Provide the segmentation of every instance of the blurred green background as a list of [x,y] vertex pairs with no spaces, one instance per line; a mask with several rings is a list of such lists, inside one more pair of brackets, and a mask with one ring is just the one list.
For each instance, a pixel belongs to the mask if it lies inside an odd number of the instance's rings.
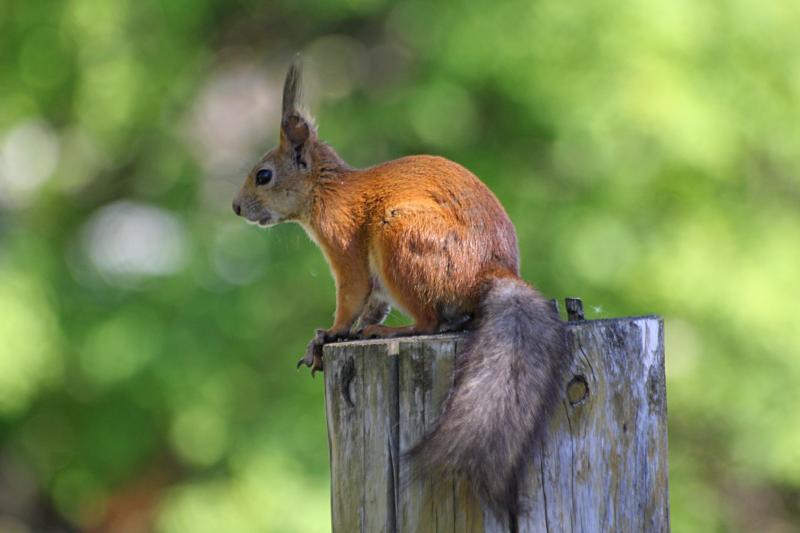
[[276,142],[280,84],[290,57],[299,50],[307,58],[307,100],[323,135],[351,165],[362,166],[413,153],[436,153],[461,162],[485,180],[505,204],[520,234],[524,275],[550,297],[582,296],[590,318],[657,313],[666,317],[672,530],[794,532],[800,521],[800,329],[795,314],[800,288],[800,5],[794,0],[488,1],[453,2],[190,0],[8,0],[0,4],[0,531],[14,533],[49,531],[272,532],[329,530],[329,488],[322,383],[293,368],[314,328],[329,326],[334,305],[333,284],[321,254],[296,225],[261,231],[234,217],[229,202],[256,158]]

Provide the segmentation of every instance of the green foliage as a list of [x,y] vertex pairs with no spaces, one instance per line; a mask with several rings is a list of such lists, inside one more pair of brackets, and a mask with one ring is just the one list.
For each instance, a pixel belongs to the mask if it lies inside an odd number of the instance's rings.
[[[655,312],[666,316],[672,515],[675,531],[786,530],[800,515],[800,338],[792,297],[800,294],[800,144],[799,12],[792,2],[658,0],[626,2],[563,2],[555,0],[491,2],[279,1],[8,1],[0,7],[0,335],[0,522],[45,530],[41,510],[76,527],[120,527],[151,519],[159,531],[324,531],[328,529],[327,455],[321,382],[292,369],[314,328],[328,325],[334,304],[332,283],[322,256],[295,225],[261,232],[234,219],[229,203],[250,164],[277,139],[280,79],[293,52],[303,51],[309,60],[308,98],[324,137],[354,166],[419,152],[444,154],[474,170],[496,192],[518,226],[524,275],[550,296],[581,295],[592,318]],[[5,482],[14,484],[18,498],[9,504]],[[152,498],[129,511],[141,490]]]

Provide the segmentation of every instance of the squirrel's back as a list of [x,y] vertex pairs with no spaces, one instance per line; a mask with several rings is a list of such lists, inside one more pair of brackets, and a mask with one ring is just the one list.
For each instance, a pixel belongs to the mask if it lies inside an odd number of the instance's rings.
[[374,195],[387,206],[396,203],[415,201],[429,201],[434,208],[452,214],[457,223],[471,224],[477,222],[478,230],[483,219],[500,220],[513,232],[513,225],[495,196],[488,187],[471,172],[461,165],[443,157],[427,155],[415,155],[400,158],[357,171],[364,184],[375,191]]
[[[348,222],[336,217],[353,219],[363,226],[370,228],[370,242],[380,241],[380,236],[399,227],[414,214],[423,215],[425,224],[424,230],[433,238],[456,239],[469,253],[482,251],[488,254],[481,262],[484,268],[499,268],[519,274],[519,254],[515,228],[499,201],[489,188],[471,172],[461,165],[443,157],[427,155],[415,155],[400,158],[363,169],[349,171],[331,188],[320,188],[316,212],[321,224],[336,218],[339,228]],[[465,263],[474,262],[482,254],[462,258]],[[413,223],[421,222],[419,215]]]

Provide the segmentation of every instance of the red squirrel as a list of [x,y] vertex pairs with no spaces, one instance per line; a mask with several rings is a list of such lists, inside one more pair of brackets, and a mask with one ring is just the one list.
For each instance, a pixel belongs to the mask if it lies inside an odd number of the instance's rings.
[[[518,244],[514,226],[494,194],[471,171],[445,158],[423,155],[405,157],[362,169],[352,168],[327,144],[319,139],[316,125],[300,107],[301,66],[297,58],[289,69],[284,86],[279,146],[265,154],[248,175],[232,206],[236,214],[265,228],[286,221],[298,222],[323,251],[336,283],[336,308],[334,324],[327,330],[318,330],[298,364],[322,371],[322,344],[344,339],[393,337],[467,330],[467,342],[457,355],[453,387],[431,432],[407,453],[417,471],[464,477],[493,510],[518,512],[516,493],[523,467],[558,398],[559,384],[568,364],[566,330],[556,311],[534,288],[520,278]],[[412,325],[397,328],[381,325],[393,305],[414,319]]]

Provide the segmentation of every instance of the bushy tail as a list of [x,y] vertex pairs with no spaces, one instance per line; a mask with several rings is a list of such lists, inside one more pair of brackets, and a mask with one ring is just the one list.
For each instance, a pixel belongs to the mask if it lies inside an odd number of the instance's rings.
[[478,494],[496,511],[518,513],[517,490],[526,460],[532,456],[533,446],[558,401],[561,381],[569,363],[565,326],[547,301],[534,289],[518,277],[503,277],[490,282],[477,314],[477,326],[457,357],[454,386],[432,431],[409,452],[415,470],[454,475],[467,479]]

